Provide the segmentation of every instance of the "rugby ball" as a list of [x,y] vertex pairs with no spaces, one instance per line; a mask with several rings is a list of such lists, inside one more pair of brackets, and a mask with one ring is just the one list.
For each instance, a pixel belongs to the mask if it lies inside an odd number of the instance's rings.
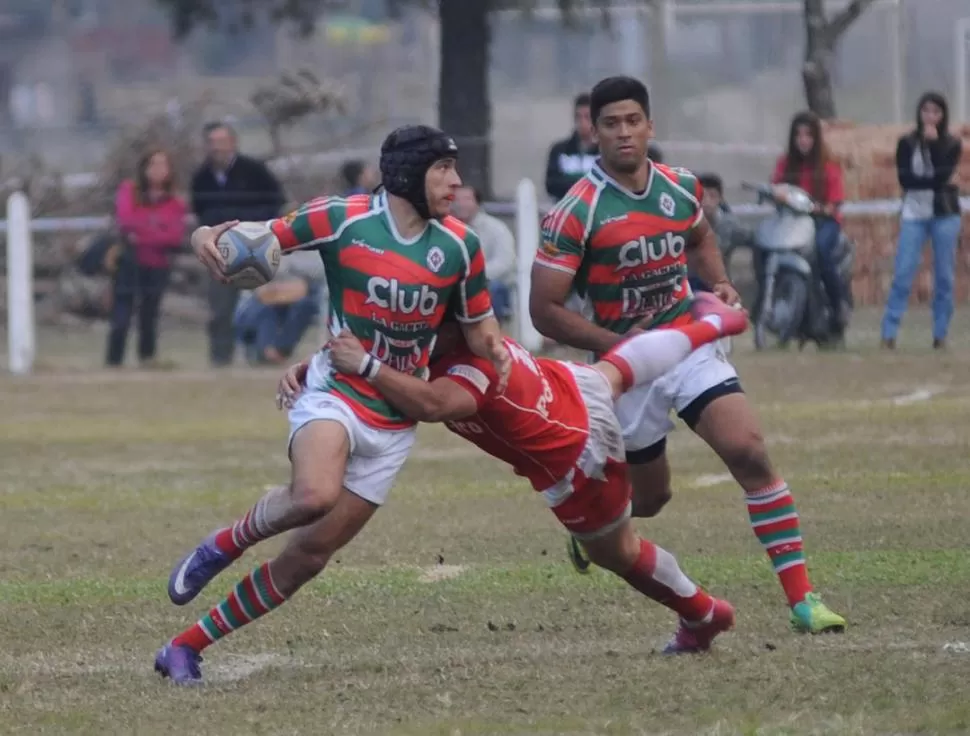
[[245,221],[223,233],[217,243],[220,252],[226,264],[224,272],[232,285],[240,289],[253,289],[266,284],[273,279],[279,267],[281,256],[281,249],[278,239],[265,224]]

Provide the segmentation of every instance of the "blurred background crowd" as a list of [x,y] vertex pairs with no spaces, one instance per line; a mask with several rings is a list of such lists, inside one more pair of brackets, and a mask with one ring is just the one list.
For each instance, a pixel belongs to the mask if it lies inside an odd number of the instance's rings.
[[[944,347],[954,306],[970,298],[970,247],[962,225],[959,192],[970,193],[970,154],[961,155],[961,139],[970,144],[966,66],[970,63],[970,9],[964,0],[856,0],[828,3],[797,0],[659,0],[586,4],[532,3],[465,2],[459,18],[451,5],[364,0],[306,3],[312,24],[295,25],[240,13],[245,3],[154,0],[0,0],[0,171],[6,191],[26,190],[36,219],[110,215],[110,223],[52,226],[34,236],[38,319],[52,324],[108,323],[104,363],[114,367],[136,358],[146,367],[168,367],[158,332],[185,324],[206,324],[211,365],[282,363],[325,317],[325,287],[319,259],[310,253],[286,258],[278,280],[249,294],[208,282],[186,249],[189,224],[269,218],[314,195],[370,192],[378,182],[376,147],[388,129],[404,122],[441,122],[467,152],[467,184],[455,203],[455,213],[481,235],[495,311],[507,322],[516,308],[512,195],[521,178],[533,179],[547,206],[596,160],[586,89],[600,77],[623,72],[646,79],[654,92],[657,139],[650,158],[702,173],[706,210],[749,306],[757,299],[758,257],[753,242],[756,220],[735,211],[752,197],[740,189],[741,181],[796,184],[817,199],[816,239],[826,294],[883,309],[880,340],[889,349],[910,302],[932,303],[933,345]],[[844,233],[858,247],[849,296],[827,265],[826,255]],[[808,15],[817,6],[829,22],[830,39],[806,34]],[[821,79],[810,62],[819,46],[834,51]],[[902,208],[840,208],[841,204],[900,199]],[[205,7],[221,13],[213,27],[188,11]],[[480,46],[455,44],[484,33]],[[485,28],[461,26],[486,17]]]

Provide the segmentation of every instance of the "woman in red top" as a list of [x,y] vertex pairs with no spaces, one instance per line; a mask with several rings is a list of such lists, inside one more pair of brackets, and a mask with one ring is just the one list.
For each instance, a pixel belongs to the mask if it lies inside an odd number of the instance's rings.
[[120,366],[123,361],[128,330],[137,300],[139,307],[139,333],[138,354],[143,365],[151,364],[155,357],[157,341],[157,328],[162,297],[169,279],[171,256],[185,241],[187,208],[185,201],[175,194],[175,182],[169,154],[161,150],[153,150],[143,156],[139,162],[136,178],[122,183],[116,195],[116,225],[129,244],[129,253],[119,263],[113,286],[114,301],[107,350],[106,362],[110,366]]
[[824,142],[820,119],[813,112],[796,113],[791,123],[787,153],[778,159],[772,181],[776,184],[791,184],[808,192],[817,203],[815,216],[816,224],[816,242],[822,281],[833,309],[833,329],[840,334],[844,328],[848,295],[843,293],[843,286],[837,270],[835,254],[841,235],[841,219],[840,208],[844,198],[843,174],[840,166],[831,156]]

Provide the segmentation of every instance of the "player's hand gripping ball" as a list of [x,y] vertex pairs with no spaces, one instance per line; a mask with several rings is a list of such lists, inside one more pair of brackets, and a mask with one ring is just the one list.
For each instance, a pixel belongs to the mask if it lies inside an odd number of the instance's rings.
[[217,245],[226,265],[224,272],[230,284],[240,289],[254,289],[271,281],[277,272],[281,257],[281,249],[278,239],[266,225],[252,222],[243,222],[229,229],[218,238]]

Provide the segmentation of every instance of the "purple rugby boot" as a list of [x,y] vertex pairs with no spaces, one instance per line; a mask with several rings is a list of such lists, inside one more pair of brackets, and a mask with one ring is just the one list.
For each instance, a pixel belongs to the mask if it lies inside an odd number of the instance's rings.
[[219,549],[215,542],[215,532],[201,542],[190,554],[183,558],[171,572],[168,584],[168,595],[174,605],[185,605],[191,601],[220,573],[233,563],[234,558]]
[[163,678],[168,677],[175,683],[181,685],[191,685],[202,684],[202,676],[200,665],[203,657],[188,646],[178,646],[170,642],[158,651],[155,659],[154,670],[161,674]]

